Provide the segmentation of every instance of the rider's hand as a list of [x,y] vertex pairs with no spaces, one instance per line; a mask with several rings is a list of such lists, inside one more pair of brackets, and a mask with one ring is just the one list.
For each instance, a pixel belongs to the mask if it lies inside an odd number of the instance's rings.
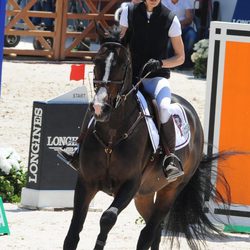
[[145,65],[143,70],[143,74],[142,76],[148,73],[148,72],[152,72],[151,73],[156,71],[160,69],[161,69],[163,64],[161,60],[150,59]]

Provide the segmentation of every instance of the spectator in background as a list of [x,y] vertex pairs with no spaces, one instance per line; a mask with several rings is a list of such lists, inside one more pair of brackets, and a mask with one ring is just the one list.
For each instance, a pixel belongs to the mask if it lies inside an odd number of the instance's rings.
[[[38,0],[34,5],[32,9],[35,11],[45,11],[54,12],[55,10],[55,1],[57,0]],[[33,17],[32,20],[33,24],[38,26],[43,24],[46,28],[46,30],[53,30],[54,26],[54,19],[50,18]]]
[[[193,66],[193,64],[191,60],[191,55],[193,51],[193,47],[196,42],[198,37],[196,32],[193,26],[193,18],[194,0],[162,0],[162,3],[177,16],[181,24],[182,32],[182,37],[184,45],[185,53],[185,61],[182,67],[187,68],[189,68]],[[172,56],[173,52],[172,46],[170,45],[168,46],[169,52],[169,56]]]

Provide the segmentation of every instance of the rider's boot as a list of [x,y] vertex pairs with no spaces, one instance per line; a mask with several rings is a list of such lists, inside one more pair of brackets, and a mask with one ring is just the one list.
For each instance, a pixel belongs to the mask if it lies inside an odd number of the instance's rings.
[[174,154],[175,152],[175,144],[176,140],[174,123],[172,115],[167,122],[163,124],[161,124],[161,129],[160,134],[163,146],[165,152],[165,156],[162,163],[163,167],[163,171],[165,176],[169,182],[175,181],[178,177],[182,176],[184,173],[180,159]]
[[79,167],[79,157],[80,145],[78,142],[76,150],[72,152],[68,152],[66,149],[66,147],[62,147],[62,148],[57,150],[57,157],[60,159],[72,168],[77,171],[78,171]]
[[77,140],[77,147],[75,151],[71,152],[69,152],[66,150],[67,146],[66,146],[62,148],[57,151],[57,157],[63,161],[68,165],[74,169],[74,170],[78,171],[80,166],[79,165],[79,158],[80,146],[81,144],[84,140],[87,133],[88,128],[88,124],[90,117],[90,113],[88,109],[87,109],[81,128],[80,135]]

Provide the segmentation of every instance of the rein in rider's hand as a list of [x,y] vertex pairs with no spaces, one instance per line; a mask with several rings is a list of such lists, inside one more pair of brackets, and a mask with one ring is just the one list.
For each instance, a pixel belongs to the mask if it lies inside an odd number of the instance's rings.
[[147,63],[144,65],[143,69],[143,73],[145,74],[149,72],[153,73],[154,72],[160,69],[161,69],[163,64],[161,60],[149,59]]

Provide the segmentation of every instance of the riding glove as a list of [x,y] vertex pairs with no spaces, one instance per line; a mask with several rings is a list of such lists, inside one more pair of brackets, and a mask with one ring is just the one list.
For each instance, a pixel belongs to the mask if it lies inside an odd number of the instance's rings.
[[154,72],[160,69],[161,69],[163,64],[161,60],[150,59],[145,65],[143,71],[143,75],[144,75],[149,72],[153,73]]

